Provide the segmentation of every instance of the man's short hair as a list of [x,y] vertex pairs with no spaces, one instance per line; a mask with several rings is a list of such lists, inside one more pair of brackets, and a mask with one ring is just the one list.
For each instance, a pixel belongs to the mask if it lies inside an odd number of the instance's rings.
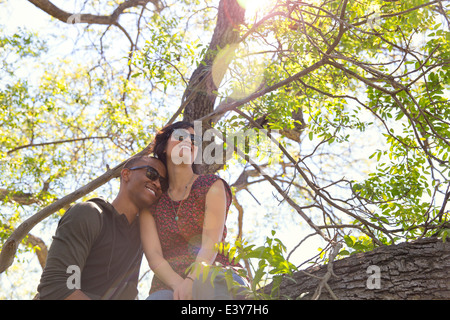
[[139,156],[134,156],[127,160],[123,168],[131,168],[135,166],[136,166],[137,163],[143,160],[154,159],[160,160],[156,158],[156,157],[148,155],[137,155]]
[[[139,156],[134,156],[127,160],[123,167],[123,169],[127,168],[131,168],[135,166],[140,162],[144,160],[144,161],[150,159],[155,159],[159,161],[161,161],[161,160],[153,156],[147,155],[137,155]],[[122,177],[120,175],[120,181]]]

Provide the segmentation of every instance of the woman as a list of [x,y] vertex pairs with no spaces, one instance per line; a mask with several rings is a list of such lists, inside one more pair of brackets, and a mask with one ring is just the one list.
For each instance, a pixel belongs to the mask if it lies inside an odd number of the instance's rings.
[[[228,210],[231,203],[231,191],[227,183],[216,175],[199,175],[195,173],[192,166],[201,143],[201,138],[195,135],[193,124],[186,122],[177,122],[162,129],[156,136],[153,153],[166,164],[169,180],[169,188],[161,197],[155,209],[150,212],[141,213],[141,235],[145,254],[151,268],[155,274],[152,283],[149,300],[192,299],[204,300],[209,299],[231,299],[236,298],[228,289],[223,274],[214,277],[213,286],[209,280],[203,281],[204,265],[212,265],[216,262],[234,268],[239,266],[230,261],[227,257],[215,250],[215,244],[225,241],[226,231],[225,223]],[[245,282],[233,272],[233,279],[241,284]]]

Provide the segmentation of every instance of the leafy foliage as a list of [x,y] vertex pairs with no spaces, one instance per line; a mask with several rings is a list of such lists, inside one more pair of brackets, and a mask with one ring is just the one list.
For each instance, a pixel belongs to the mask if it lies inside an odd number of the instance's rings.
[[[285,258],[286,248],[280,239],[275,237],[276,231],[271,230],[272,237],[266,237],[264,245],[260,246],[249,244],[245,241],[237,241],[234,247],[229,244],[220,243],[217,247],[217,251],[226,255],[230,260],[243,265],[247,262],[253,275],[249,286],[242,291],[249,299],[266,300],[279,298],[279,287],[283,278],[291,275],[298,269]],[[239,269],[238,274],[245,279],[249,276],[245,269]],[[223,267],[219,265],[210,267],[215,271],[211,271],[216,275]],[[271,286],[270,292],[266,292],[264,289],[269,282]],[[228,279],[231,283],[231,269],[228,272]],[[211,277],[212,281],[215,278]]]

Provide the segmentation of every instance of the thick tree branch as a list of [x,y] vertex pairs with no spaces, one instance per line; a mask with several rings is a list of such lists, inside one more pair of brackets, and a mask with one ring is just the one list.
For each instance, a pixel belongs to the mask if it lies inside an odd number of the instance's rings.
[[34,195],[30,193],[25,193],[20,191],[16,191],[10,190],[4,188],[0,188],[0,201],[4,201],[6,199],[11,200],[21,205],[30,205],[39,202],[39,199]]
[[[337,297],[342,300],[448,300],[450,296],[450,288],[448,280],[448,270],[450,266],[450,243],[437,238],[429,238],[411,242],[407,242],[396,245],[385,246],[377,248],[371,251],[352,255],[344,259],[335,260],[332,267],[333,273],[338,277],[331,277],[326,283],[335,296],[331,295],[330,291],[322,293],[319,299],[328,300]],[[279,299],[297,299],[306,300],[311,299],[315,290],[324,276],[330,270],[328,265],[313,266],[295,273],[290,277],[283,280],[279,288]],[[273,286],[269,285],[264,291],[269,293]]]
[[12,149],[7,152],[7,155],[11,155],[10,154],[22,149],[27,148],[44,146],[51,145],[63,144],[64,143],[82,141],[96,139],[107,139],[111,137],[105,136],[99,136],[97,137],[89,137],[72,139],[68,139],[55,141],[39,143],[33,143],[20,146]]
[[[25,239],[24,238],[23,245],[24,245],[32,247],[34,252],[35,252],[38,259],[40,265],[43,270],[45,266],[48,253],[48,249],[44,241],[40,238],[34,235],[30,234],[29,233]],[[2,225],[0,222],[0,227],[6,230],[11,231],[12,227],[8,225]]]
[[326,64],[327,59],[323,58],[310,66],[287,78],[271,86],[266,87],[259,90],[242,99],[237,100],[229,102],[225,102],[218,105],[216,109],[210,113],[205,115],[197,120],[206,121],[213,118],[215,123],[223,114],[229,111],[235,110],[240,107],[247,103],[260,97],[268,93],[276,90],[312,72],[317,69]]
[[29,205],[37,203],[41,202],[40,201],[40,197],[42,194],[47,192],[49,188],[50,181],[44,181],[42,190],[39,193],[35,194],[14,190],[2,188],[0,188],[0,201],[5,201],[5,199],[11,200],[21,205]]
[[31,234],[27,234],[29,235],[26,238],[26,244],[31,246],[33,247],[37,257],[40,265],[43,270],[45,268],[48,253],[48,249],[46,245],[42,239],[38,237]]
[[162,6],[158,0],[128,0],[123,2],[109,15],[99,15],[75,13],[70,13],[61,9],[48,0],[29,0],[29,2],[48,14],[57,19],[65,23],[73,24],[76,23],[99,24],[102,25],[113,25],[117,24],[119,17],[125,10],[130,8],[139,6],[143,6],[150,2],[154,4],[157,9],[160,10]]

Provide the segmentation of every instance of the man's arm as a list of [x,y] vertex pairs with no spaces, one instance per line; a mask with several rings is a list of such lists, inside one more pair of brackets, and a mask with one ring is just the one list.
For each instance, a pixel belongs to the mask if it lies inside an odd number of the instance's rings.
[[[80,277],[86,261],[92,246],[101,229],[101,213],[96,204],[89,202],[85,202],[76,205],[69,209],[61,219],[59,223],[48,254],[46,265],[44,269],[38,289],[42,300],[46,299],[55,300],[89,298],[86,294],[82,292],[78,286],[82,280],[73,277]],[[74,273],[70,271],[74,268],[80,271],[79,273]]]
[[78,290],[73,291],[69,296],[64,299],[66,300],[92,300],[87,295],[83,293],[83,291],[76,289]]

